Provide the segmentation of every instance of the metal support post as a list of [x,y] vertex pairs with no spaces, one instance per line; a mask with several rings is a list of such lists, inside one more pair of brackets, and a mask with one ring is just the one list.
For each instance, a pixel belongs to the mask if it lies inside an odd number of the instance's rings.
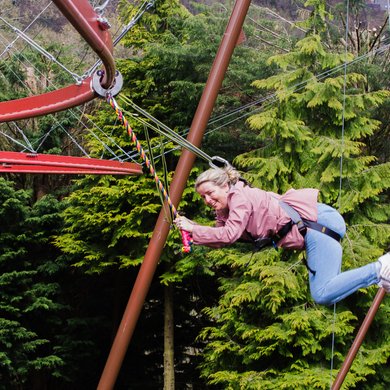
[[[124,313],[99,383],[98,390],[106,390],[113,389],[130,341],[140,314],[156,268],[168,235],[170,226],[166,219],[163,209],[159,215],[155,228]],[[200,146],[208,121],[210,117],[232,55],[237,42],[250,4],[250,0],[237,0],[213,64],[204,90],[194,117],[187,139],[196,146]],[[171,200],[176,207],[179,203],[195,159],[195,155],[185,149],[179,160],[170,188]]]
[[359,349],[372,322],[377,312],[380,305],[386,294],[385,288],[380,288],[377,293],[371,306],[366,316],[352,345],[340,370],[332,386],[332,390],[339,390],[348,372]]

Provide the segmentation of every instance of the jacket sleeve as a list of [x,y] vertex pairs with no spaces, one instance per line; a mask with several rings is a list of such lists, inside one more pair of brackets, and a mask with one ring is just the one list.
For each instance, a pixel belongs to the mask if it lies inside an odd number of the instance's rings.
[[242,235],[248,223],[248,221],[252,213],[252,208],[251,204],[241,191],[234,191],[228,195],[228,202],[229,214],[225,223],[223,226],[218,226],[222,222],[217,220],[217,227],[212,227],[199,225],[195,225],[192,234],[193,240],[195,244],[208,246],[216,248],[231,244],[238,240]]

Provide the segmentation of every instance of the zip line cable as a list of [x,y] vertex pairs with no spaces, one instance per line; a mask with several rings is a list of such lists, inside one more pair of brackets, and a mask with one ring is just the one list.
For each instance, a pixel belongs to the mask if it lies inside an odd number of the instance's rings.
[[[216,128],[206,131],[206,135],[228,125],[267,108],[277,100],[277,93],[274,93],[226,113],[213,118],[209,121],[209,125],[213,125],[252,107],[264,103],[262,106],[222,124]],[[159,126],[153,130],[166,135],[165,133],[160,131],[159,127],[164,128],[171,136],[171,141],[175,142],[191,151],[196,155],[210,162],[210,157],[199,148],[195,148],[181,135],[187,135],[189,128],[180,133],[176,133],[154,118],[153,120]],[[343,64],[325,71],[304,81],[298,83],[286,89],[291,94],[300,90],[312,80],[321,80],[332,75],[346,66]],[[138,21],[142,14],[153,5],[154,1],[145,1],[140,8],[136,15],[132,20],[122,31],[121,35],[116,40],[117,44],[134,24],[134,20]],[[359,56],[346,64],[349,66],[360,61],[368,56],[372,56],[372,52]],[[384,46],[373,50],[374,54],[380,53],[388,49],[389,45]],[[125,157],[134,160],[134,155],[126,153],[123,149],[121,151]],[[164,152],[165,155],[179,148],[175,147]],[[146,117],[151,116],[144,110],[138,108]],[[100,131],[108,138],[101,128]],[[87,71],[82,77],[89,72]],[[90,131],[86,125],[86,129]],[[119,150],[121,149],[117,144]]]
[[[164,124],[147,112],[141,108],[128,98],[125,96],[119,96],[123,101],[127,103],[136,111],[140,113],[157,125],[158,126],[154,126],[149,123],[138,117],[135,118],[146,125],[151,127],[158,133],[165,136],[165,137],[195,154],[197,156],[204,159],[212,164],[213,158],[200,149],[198,148],[187,140]],[[164,131],[159,128],[161,127]]]
[[[115,40],[115,46],[135,24],[148,9],[154,5],[154,0],[150,1],[145,1],[138,10],[135,15],[127,25],[123,28],[121,33]],[[26,29],[22,32],[11,25],[1,17],[0,18],[3,22],[13,30],[17,32],[18,36],[14,41],[8,44],[2,54],[11,49],[18,38],[23,38],[26,36],[25,31],[32,26],[33,23],[37,21],[38,16],[30,23]],[[89,118],[87,119],[111,142],[128,158],[126,159],[135,160],[124,150],[109,136]],[[118,159],[117,154],[104,142],[85,124],[83,124],[84,128],[91,133],[94,138],[96,138],[111,155]],[[78,147],[85,156],[89,157],[88,154],[81,146],[64,128],[57,120],[57,126],[61,128],[72,140],[74,144]],[[29,148],[4,133],[0,132],[1,133],[14,142],[34,153],[38,151],[32,149],[32,144]],[[55,59],[51,54],[45,51],[44,55],[51,60],[60,65],[60,62]],[[41,74],[41,73],[23,54],[23,58],[34,68],[37,73]],[[7,64],[7,67],[22,84],[24,83]],[[30,39],[24,39],[29,43],[33,42],[32,47],[36,48],[40,46]],[[41,137],[42,143],[38,140],[35,142],[39,142],[39,148],[43,143],[44,139],[46,139],[48,134]],[[75,115],[73,110],[68,110],[75,119],[80,117]],[[46,80],[55,88],[56,86],[50,80]],[[87,72],[82,76],[78,77],[82,79],[89,72]],[[84,116],[80,109],[76,108],[80,113],[80,114]],[[46,10],[51,3],[49,3],[44,10]],[[6,42],[6,38],[0,35]],[[65,67],[61,66],[61,68],[68,69]],[[39,49],[36,49],[40,52],[43,52]],[[44,12],[42,11],[39,15],[40,15]],[[104,6],[107,6],[107,2]]]
[[[205,134],[206,136],[211,133],[244,118],[252,115],[269,107],[277,101],[277,93],[273,93],[265,97],[252,102],[226,113],[211,119],[208,123],[208,125],[212,125],[254,106],[263,103],[267,103],[251,111],[243,114],[240,116],[232,119],[228,122],[224,122],[220,126],[206,131]],[[311,81],[319,80],[319,81],[323,80],[347,67],[355,64],[372,55],[372,53],[367,53],[357,57],[353,60],[313,76],[306,80],[298,83],[286,89],[287,93],[286,96],[289,96],[301,90]],[[384,52],[390,48],[390,44],[386,44],[385,46],[374,50],[375,54]],[[189,129],[185,129],[181,134],[181,138],[188,133]],[[175,147],[166,151],[165,155],[179,148]]]

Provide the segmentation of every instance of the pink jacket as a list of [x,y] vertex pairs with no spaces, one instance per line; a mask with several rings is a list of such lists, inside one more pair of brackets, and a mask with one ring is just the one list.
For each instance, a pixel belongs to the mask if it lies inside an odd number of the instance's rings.
[[[228,209],[218,212],[216,216],[216,227],[195,225],[192,234],[194,244],[204,245],[217,248],[233,243],[241,238],[246,239],[248,233],[254,238],[270,236],[280,230],[291,219],[279,205],[278,198],[294,208],[305,219],[317,221],[317,204],[318,190],[309,188],[300,190],[290,189],[283,195],[265,191],[258,188],[253,188],[240,181],[231,187],[228,193]],[[295,224],[290,232],[277,244],[281,247],[301,250],[304,246],[304,239]]]

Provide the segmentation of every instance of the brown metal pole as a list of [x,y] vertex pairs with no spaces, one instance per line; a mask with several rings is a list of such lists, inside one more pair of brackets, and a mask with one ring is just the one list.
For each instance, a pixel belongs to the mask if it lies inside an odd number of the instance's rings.
[[338,374],[332,387],[332,390],[339,390],[348,372],[359,349],[370,326],[375,316],[380,305],[386,294],[386,290],[384,288],[380,288],[377,293],[371,306],[366,316],[352,345],[340,370]]
[[[113,389],[130,341],[141,311],[155,271],[169,232],[169,224],[166,220],[165,213],[161,210],[156,225],[126,308],[97,388],[99,390],[106,390]],[[208,121],[210,117],[223,80],[245,19],[251,0],[237,0],[215,59],[208,79],[193,120],[187,139],[196,146],[200,146]],[[196,156],[185,149],[179,160],[170,189],[171,199],[175,207],[179,203]]]

